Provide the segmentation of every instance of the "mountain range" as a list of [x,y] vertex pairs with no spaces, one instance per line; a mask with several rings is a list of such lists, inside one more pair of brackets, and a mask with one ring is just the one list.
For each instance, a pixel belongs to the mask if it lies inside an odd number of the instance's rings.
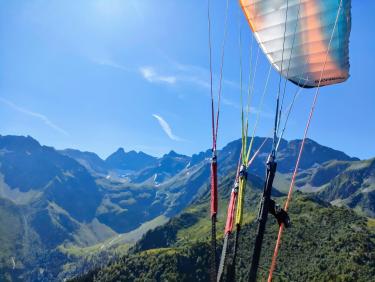
[[[126,152],[122,147],[104,160],[94,153],[71,149],[59,150],[41,144],[31,137],[15,136],[0,136],[0,249],[0,280],[23,281],[43,281],[60,280],[83,272],[93,266],[87,262],[94,256],[108,259],[127,252],[143,235],[158,226],[164,226],[199,200],[207,196],[211,150],[187,156],[172,151],[159,158],[135,151]],[[312,194],[317,198],[335,205],[350,207],[362,216],[375,217],[375,159],[363,160],[349,156],[344,153],[319,144],[309,139],[306,143],[296,185],[299,190]],[[278,154],[278,173],[275,183],[275,191],[281,195],[287,190],[301,140],[282,140]],[[219,176],[223,179],[234,173],[241,147],[241,141],[237,140],[228,144],[218,152]],[[265,161],[272,146],[268,139],[249,170],[253,183],[262,183],[265,172]],[[254,151],[266,140],[257,136],[254,141]],[[229,183],[222,188],[229,191]],[[227,205],[223,199],[222,205]]]

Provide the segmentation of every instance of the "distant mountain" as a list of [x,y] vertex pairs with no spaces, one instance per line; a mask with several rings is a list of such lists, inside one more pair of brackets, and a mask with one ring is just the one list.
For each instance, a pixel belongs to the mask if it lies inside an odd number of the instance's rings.
[[[314,141],[310,139],[306,139],[304,147],[303,156],[300,161],[299,168],[301,170],[305,170],[318,165],[324,164],[325,162],[334,160],[341,161],[357,161],[360,159],[351,157],[340,151],[321,145]],[[278,171],[282,173],[292,172],[294,168],[295,164],[299,151],[301,140],[293,140],[288,142],[283,146],[280,147],[277,157],[278,159]]]
[[[305,192],[316,193],[321,199],[332,203],[336,205],[345,205],[364,215],[368,216],[375,217],[375,158],[368,160],[364,160],[342,161],[332,160],[305,170],[300,172],[296,179],[296,188]],[[282,174],[278,176],[289,183],[291,174]]]
[[[140,183],[150,181],[159,184],[174,176],[185,168],[194,166],[202,162],[208,162],[212,155],[211,150],[195,154],[191,157],[179,154],[173,151],[159,158],[153,157],[142,152],[136,152],[134,151],[126,152],[121,148],[112,154],[104,161],[99,158],[96,154],[88,152],[83,152],[71,149],[62,150],[61,153],[75,159],[77,161],[92,173],[108,173],[113,176],[116,176],[110,170],[126,171],[125,176],[135,183]],[[304,170],[318,166],[328,161],[334,160],[341,161],[356,161],[360,159],[351,157],[344,153],[319,144],[308,138],[305,144],[304,155],[300,164],[300,170]],[[293,171],[301,140],[293,140],[291,141],[281,140],[278,154],[278,172],[287,174]],[[218,151],[219,173],[226,174],[227,170],[232,170],[238,161],[238,157],[241,149],[241,138],[226,145],[223,149]],[[260,153],[253,163],[250,169],[253,174],[264,177],[265,171],[264,165],[272,146],[272,141],[268,138]],[[260,137],[255,137],[251,154],[259,148],[265,139]]]
[[[116,178],[97,172],[105,172],[106,166],[95,154],[73,150],[57,151],[50,147],[42,146],[31,137],[13,136],[0,136],[0,208],[7,209],[0,216],[0,222],[5,222],[12,212],[20,224],[12,234],[17,231],[21,239],[19,249],[21,253],[15,253],[19,272],[13,272],[12,277],[24,280],[38,280],[44,277],[56,276],[71,258],[65,251],[66,246],[85,247],[94,245],[118,234],[131,231],[160,216],[172,216],[184,208],[193,198],[206,181],[208,172],[204,167],[206,163],[199,163],[194,166],[186,167],[190,158],[172,152],[157,160],[154,168],[165,177],[157,184],[158,179],[151,178],[152,182],[136,183],[121,180],[121,175]],[[4,243],[4,259],[0,264],[0,271],[8,268],[12,258],[8,256],[12,252],[6,246],[14,248],[10,241]],[[142,158],[147,154],[137,153],[136,155],[147,162],[150,158]],[[56,257],[53,263],[47,259],[52,256]],[[134,178],[138,175],[139,171],[133,171]],[[39,269],[43,270],[42,274],[35,271]],[[30,249],[38,253],[28,253]],[[3,238],[10,238],[7,234]]]
[[[340,173],[332,178],[329,182],[322,186],[322,188],[318,194],[322,199],[338,204],[342,204],[354,209],[368,216],[375,217],[375,159],[354,162],[350,163],[336,163],[336,167],[339,167]],[[335,166],[332,163],[331,166]]]
[[[211,150],[198,153],[190,157],[172,151],[158,159],[141,152],[126,152],[121,148],[105,160],[92,153],[69,149],[58,151],[53,148],[41,145],[31,137],[13,136],[0,136],[0,209],[5,209],[0,216],[0,222],[6,222],[8,217],[14,217],[16,223],[14,232],[20,235],[16,264],[17,272],[11,272],[13,278],[38,280],[56,277],[60,280],[89,266],[86,259],[96,257],[99,262],[102,255],[110,256],[124,250],[121,242],[136,242],[135,235],[131,235],[133,240],[126,239],[126,233],[136,231],[137,238],[147,231],[150,226],[154,227],[167,219],[177,215],[197,199],[208,197],[207,185],[209,181]],[[372,183],[374,183],[371,162],[360,161],[343,153],[321,145],[311,140],[307,140],[306,147],[297,181],[298,188],[307,191],[320,192],[319,197],[337,204],[351,206],[363,214],[372,215],[373,205]],[[288,185],[298,151],[300,140],[288,141],[282,140],[278,154],[278,164],[279,172],[276,178],[274,196],[280,195],[277,189],[282,191]],[[241,139],[230,143],[218,152],[219,172],[220,182],[229,194],[241,146]],[[265,172],[265,161],[272,146],[269,139],[249,169],[249,178],[255,187],[261,187]],[[9,274],[10,265],[11,241],[4,242],[4,260],[0,257],[0,269]],[[255,137],[253,151],[259,148],[265,138]],[[358,180],[350,182],[353,187],[346,189],[345,174]],[[343,174],[339,181],[333,180]],[[4,233],[4,238],[11,236]]]
[[90,173],[95,174],[107,174],[108,172],[108,167],[106,162],[100,158],[97,154],[90,152],[83,152],[78,150],[70,149],[66,149],[64,150],[60,150],[59,152],[64,155],[76,160],[77,161],[89,171]]
[[134,152],[136,151],[125,152],[123,148],[119,148],[116,152],[110,155],[105,161],[108,168],[113,169],[119,169],[124,170],[137,171],[143,169],[148,166],[156,164],[157,158],[146,154],[142,152]]
[[[100,189],[91,175],[86,169],[73,159],[63,155],[50,147],[42,146],[31,137],[6,136],[0,136],[0,206],[3,210],[0,214],[0,222],[8,222],[12,220],[11,224],[1,225],[8,226],[14,236],[8,244],[4,244],[0,252],[7,251],[7,246],[16,246],[17,251],[12,253],[13,259],[9,257],[5,260],[0,261],[0,269],[8,267],[10,259],[17,270],[12,272],[13,277],[22,280],[29,280],[24,275],[33,276],[32,271],[37,272],[37,265],[43,270],[43,265],[48,262],[45,257],[57,247],[66,242],[82,245],[91,244],[103,239],[103,233],[97,235],[93,231],[89,231],[95,221],[96,212],[102,200]],[[2,230],[0,236],[6,240],[8,230]],[[91,234],[90,238],[81,235],[86,232]],[[107,236],[114,235],[107,231]]]
[[[96,211],[101,201],[101,196],[99,192],[99,188],[88,171],[76,161],[59,153],[51,147],[42,146],[35,140],[30,137],[22,137],[6,136],[0,138],[0,172],[3,178],[2,195],[7,196],[17,203],[19,198],[25,201],[27,194],[30,194],[30,202],[37,201],[47,203],[55,203],[62,208],[78,221],[89,221],[93,219]],[[34,196],[39,193],[38,197]]]
[[187,156],[181,155],[173,151],[171,151],[159,159],[153,164],[141,170],[133,179],[134,182],[143,182],[151,178],[155,184],[159,184],[177,174],[187,167],[190,162],[191,158]]
[[[356,161],[360,159],[351,157],[340,151],[338,151],[322,145],[310,139],[306,139],[303,155],[300,164],[300,170],[305,170],[332,160],[343,161]],[[277,153],[277,167],[279,173],[289,173],[293,172],[297,157],[299,152],[299,148],[302,140],[293,140],[291,141],[281,140],[278,152]],[[241,139],[231,142],[218,152],[218,160],[221,165],[220,169],[225,173],[225,170],[229,169],[233,169],[233,165],[237,163],[241,149]],[[262,148],[262,149],[250,168],[251,173],[253,173],[261,177],[264,177],[265,171],[265,163],[272,148],[272,140],[268,139]],[[265,138],[255,137],[252,149],[251,155],[258,149],[265,140]]]
[[198,154],[193,154],[191,158],[190,163],[189,162],[188,166],[193,166],[201,162],[208,160],[212,158],[212,150],[206,150],[208,151],[197,153]]

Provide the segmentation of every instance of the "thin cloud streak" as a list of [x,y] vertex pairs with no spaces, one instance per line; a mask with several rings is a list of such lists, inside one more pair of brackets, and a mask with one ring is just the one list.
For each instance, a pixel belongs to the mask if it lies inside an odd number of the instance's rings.
[[171,140],[178,141],[183,141],[183,139],[173,134],[172,130],[169,124],[160,116],[156,114],[151,115],[158,121],[162,129],[165,133]]
[[[159,73],[155,67],[149,66],[144,66],[139,69],[142,76],[148,81],[153,83],[156,82],[164,82],[172,85],[179,83],[185,83],[189,84],[194,85],[201,88],[208,89],[210,88],[209,75],[210,75],[208,70],[199,66],[189,65],[185,65],[177,63],[173,63],[171,69],[170,74],[167,75]],[[224,84],[232,88],[239,88],[238,83],[228,80],[223,80],[223,84]],[[214,75],[215,82],[218,76]]]
[[155,82],[161,82],[169,84],[174,84],[177,82],[177,78],[175,76],[169,75],[171,76],[162,75],[156,72],[156,70],[152,67],[148,66],[144,66],[139,69],[140,72],[143,77],[143,78],[152,83]]
[[58,126],[54,123],[46,116],[42,114],[35,112],[33,112],[24,108],[20,107],[12,102],[3,98],[0,98],[0,101],[8,106],[14,110],[26,115],[27,115],[40,120],[46,125],[52,129],[64,135],[69,136],[68,132]]
[[169,75],[162,75],[157,72],[154,67],[148,66],[144,66],[140,67],[137,69],[133,69],[131,68],[115,62],[115,61],[107,59],[93,59],[92,61],[96,64],[103,66],[109,67],[127,72],[138,73],[146,80],[151,83],[160,83],[174,84],[177,82],[177,78],[175,76]]
[[[261,117],[268,118],[272,118],[275,116],[270,113],[263,110],[264,111],[260,111],[258,108],[250,106],[249,108],[249,110],[245,104],[244,106],[244,110],[246,113],[248,109],[249,111],[250,112],[248,113],[257,115],[258,113]],[[241,110],[241,105],[230,100],[224,97],[222,97],[221,101],[223,105],[228,106]]]
[[[209,89],[210,87],[210,74],[209,70],[203,67],[195,65],[187,65],[172,61],[172,63],[178,71],[182,73],[181,77],[183,81],[192,83],[204,88]],[[238,83],[227,79],[223,79],[222,84],[232,88],[238,89],[240,88]],[[214,87],[216,87],[219,80],[219,76],[215,73],[213,74],[214,82]]]
[[[202,67],[194,65],[186,65],[171,61],[172,68],[174,69],[174,74],[167,75],[159,73],[155,67],[149,66],[143,66],[138,69],[138,73],[146,80],[151,83],[165,83],[171,85],[175,85],[179,83],[188,83],[204,89],[210,89],[210,85],[209,80],[204,78],[209,78],[209,71]],[[94,62],[98,64],[129,72],[135,72],[135,70],[117,63],[111,60],[101,60],[95,59]],[[226,93],[222,93],[222,100],[223,105],[235,108],[236,109],[241,109],[241,105],[223,96]],[[255,114],[260,114],[260,116],[267,118],[273,118],[273,115],[264,111],[260,112],[256,107],[250,107],[249,112]],[[235,89],[239,88],[238,83],[227,79],[223,79],[223,84]],[[218,79],[214,74],[215,81]]]
[[[174,62],[171,62],[171,66],[168,74],[160,72],[156,67],[152,66],[142,66],[137,69],[135,68],[128,67],[109,59],[93,59],[92,61],[96,64],[109,67],[127,72],[137,73],[141,75],[144,79],[151,83],[163,83],[171,85],[175,85],[178,83],[187,83],[201,88],[208,89],[210,88],[209,77],[209,71],[203,67],[192,65],[186,65]],[[238,83],[227,79],[223,79],[223,83],[229,87],[239,89]],[[218,79],[217,75],[214,75],[215,81]]]
[[132,72],[133,70],[130,68],[123,65],[117,63],[111,60],[107,59],[94,59],[93,62],[99,65],[105,66],[117,69],[128,72]]

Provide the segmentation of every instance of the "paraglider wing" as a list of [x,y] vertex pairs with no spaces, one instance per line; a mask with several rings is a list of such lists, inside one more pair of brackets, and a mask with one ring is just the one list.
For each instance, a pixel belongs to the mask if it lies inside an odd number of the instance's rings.
[[[341,10],[337,19],[337,14],[341,0],[240,0],[240,4],[255,36],[263,51],[274,68],[290,81],[302,87],[315,87],[327,85],[339,83],[349,79],[349,38],[351,27],[351,0],[343,0]],[[337,24],[328,53],[328,46],[336,19]],[[323,68],[323,74],[321,78]]]

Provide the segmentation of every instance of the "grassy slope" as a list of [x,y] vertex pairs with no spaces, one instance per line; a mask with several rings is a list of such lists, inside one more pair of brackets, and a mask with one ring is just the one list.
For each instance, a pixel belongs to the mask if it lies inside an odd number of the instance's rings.
[[[318,200],[298,193],[292,204],[290,212],[293,223],[293,227],[285,232],[278,262],[276,281],[369,281],[375,276],[375,225],[374,220],[359,216],[351,210],[341,207],[334,207]],[[116,262],[105,267],[94,271],[75,281],[145,281],[165,280],[174,281],[209,281],[209,246],[210,222],[208,218],[208,195],[189,207],[179,216],[173,219],[165,225],[147,233],[134,249],[132,254],[125,256]],[[247,207],[246,218],[240,241],[240,251],[237,262],[237,281],[246,281],[255,230],[254,218],[256,207],[260,193],[253,190],[246,199]],[[269,265],[277,233],[277,226],[274,219],[270,218],[265,238],[259,279],[264,276]],[[228,198],[230,181],[225,179],[223,186],[226,190],[221,193],[221,206],[225,208]],[[222,230],[224,220],[223,215],[227,209],[221,208],[222,212],[219,216],[218,230]],[[218,231],[219,243],[223,235]]]
[[[338,206],[343,205],[347,206],[355,210],[360,214],[366,216],[375,217],[375,159],[358,161],[339,161],[335,160],[329,161],[323,164],[306,170],[299,173],[296,180],[296,188],[305,192],[316,192],[320,198]],[[276,178],[274,184],[280,191],[286,192],[289,188],[291,175],[279,173]]]
[[[22,237],[23,227],[22,216],[20,210],[14,205],[9,201],[0,199],[1,203],[0,208],[0,242],[2,251],[0,254],[0,263],[1,267],[0,276],[0,281],[9,281],[11,278],[10,271],[17,266],[13,264],[12,258],[15,260],[17,256],[17,248],[21,250],[22,248]],[[19,243],[15,247],[14,240],[17,240]]]
[[30,223],[25,211],[25,207],[20,207],[8,200],[0,198],[0,244],[1,248],[0,257],[0,281],[24,281],[23,275],[26,269],[30,269],[32,263],[39,257],[41,250],[41,246],[37,236],[34,231],[30,227]]

